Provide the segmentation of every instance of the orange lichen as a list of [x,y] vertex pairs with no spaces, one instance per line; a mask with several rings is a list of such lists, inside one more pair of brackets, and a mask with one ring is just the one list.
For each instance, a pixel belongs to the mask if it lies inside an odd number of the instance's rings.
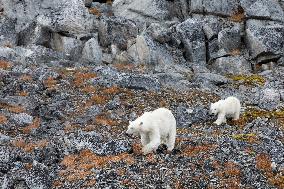
[[6,116],[0,114],[0,124],[4,124],[7,123],[8,120],[7,120]]
[[234,22],[243,22],[245,18],[245,14],[244,10],[240,5],[237,10],[232,14],[234,15],[231,15],[230,20]]
[[258,154],[256,157],[256,168],[257,168],[263,171],[272,171],[271,164],[271,157],[270,159],[269,155],[265,154]]
[[29,95],[29,93],[25,91],[21,91],[21,93],[20,91],[18,95],[20,96],[24,96],[25,97]]
[[94,78],[95,78],[98,76],[94,73],[87,73],[77,72],[76,74],[75,72],[74,79],[74,84],[76,87],[80,87],[84,85],[87,80]]
[[108,118],[103,114],[101,115],[97,115],[95,118],[96,123],[100,125],[114,126],[118,125],[118,122],[114,120]]
[[134,66],[133,64],[118,63],[113,65],[115,66],[114,67],[120,71],[129,71],[133,70]]
[[101,16],[101,13],[97,8],[93,7],[94,8],[89,8],[89,13],[97,16]]
[[57,83],[57,82],[54,78],[50,77],[49,77],[43,82],[45,86],[45,87],[50,89],[54,89]]
[[118,94],[120,91],[120,89],[116,86],[112,86],[114,87],[107,88],[102,91],[103,94],[107,94],[112,95]]
[[[120,154],[115,156],[99,156],[95,154],[91,151],[87,149],[86,150],[82,150],[79,154],[73,154],[65,156],[61,163],[65,168],[65,169],[60,171],[59,174],[60,177],[64,177],[67,181],[72,182],[80,180],[85,180],[94,173],[90,172],[92,168],[102,168],[107,166],[113,163],[122,161],[125,162],[130,161],[128,160],[132,158],[129,154],[125,153]],[[95,182],[93,179],[92,183],[94,184]]]
[[20,79],[22,81],[32,81],[32,76],[24,74],[25,75],[20,76],[19,80]]
[[97,104],[101,105],[106,103],[108,99],[108,98],[107,96],[99,95],[94,95],[87,101],[86,105],[92,105]]
[[4,69],[5,70],[11,68],[12,64],[6,61],[2,60],[0,60],[0,69]]
[[79,129],[81,127],[79,125],[73,124],[65,124],[64,127],[64,132],[67,133],[73,132]]
[[39,119],[41,118],[35,118],[33,121],[33,123],[23,128],[22,131],[24,134],[28,134],[34,129],[36,129],[40,127],[41,120]]
[[218,146],[216,145],[206,144],[208,145],[192,146],[186,147],[183,151],[183,155],[186,156],[195,156],[201,153],[207,153],[212,151],[216,149],[215,148]]
[[95,93],[96,92],[96,88],[92,86],[84,86],[86,87],[82,88],[82,92],[90,94],[91,93]]
[[228,53],[232,56],[236,56],[241,54],[241,50],[239,49],[235,49],[231,51]]
[[33,142],[29,142],[31,143],[25,141],[24,139],[20,138],[18,139],[16,139],[11,142],[12,145],[19,148],[23,149],[25,152],[29,152],[30,153],[36,148],[40,148],[40,149],[45,147],[50,143],[45,139]]

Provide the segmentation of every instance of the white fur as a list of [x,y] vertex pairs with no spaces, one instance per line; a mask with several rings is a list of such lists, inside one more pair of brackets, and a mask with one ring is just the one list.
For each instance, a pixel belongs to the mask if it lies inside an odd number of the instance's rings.
[[165,108],[160,108],[150,112],[145,112],[142,116],[138,117],[135,121],[129,123],[128,129],[125,133],[135,135],[140,135],[143,148],[142,150],[145,155],[149,153],[156,150],[161,143],[165,144],[170,152],[173,150],[175,144],[176,130],[176,121],[174,116],[171,111]]
[[240,106],[240,102],[238,98],[231,96],[223,100],[219,100],[219,101],[212,104],[211,103],[210,109],[210,113],[213,114],[217,115],[218,113],[218,118],[214,123],[218,125],[223,124],[221,123],[226,123],[226,117],[232,117],[234,121],[239,119],[241,104]]

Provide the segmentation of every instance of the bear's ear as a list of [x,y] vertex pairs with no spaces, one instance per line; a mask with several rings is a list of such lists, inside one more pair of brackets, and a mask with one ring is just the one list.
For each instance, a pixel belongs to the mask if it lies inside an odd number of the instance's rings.
[[143,124],[143,122],[140,122],[139,126],[142,126]]

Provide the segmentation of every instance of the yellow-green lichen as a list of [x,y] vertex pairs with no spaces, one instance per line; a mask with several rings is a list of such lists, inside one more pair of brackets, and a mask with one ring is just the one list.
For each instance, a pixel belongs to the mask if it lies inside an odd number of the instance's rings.
[[266,80],[265,79],[264,77],[256,74],[252,74],[254,75],[228,75],[227,77],[233,80],[234,81],[236,81],[246,85],[258,85],[262,86],[264,85]]

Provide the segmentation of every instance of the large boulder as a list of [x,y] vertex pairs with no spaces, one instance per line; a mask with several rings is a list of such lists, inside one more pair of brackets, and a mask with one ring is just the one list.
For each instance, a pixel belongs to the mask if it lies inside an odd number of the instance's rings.
[[217,73],[220,74],[226,75],[227,74],[247,74],[251,72],[251,66],[249,62],[246,59],[241,56],[231,56],[227,57],[223,57],[216,59],[216,60],[212,65],[212,70]]
[[155,22],[159,21],[164,20],[169,16],[168,8],[167,6],[168,4],[166,0],[142,0],[144,1],[138,0],[115,0],[113,3],[113,7],[114,15],[124,17],[130,19],[138,20],[144,22],[146,21],[151,22]]
[[126,50],[127,48],[127,44],[128,40],[135,39],[138,34],[138,28],[134,22],[130,20],[122,18],[116,17],[111,17],[109,18],[105,18],[100,20],[98,31],[99,31],[99,41],[102,46],[107,47],[111,45],[112,44],[116,44],[119,49]]
[[277,90],[273,88],[267,88],[263,90],[260,95],[259,107],[262,108],[269,110],[271,110],[276,109],[280,102],[281,98],[280,92]]
[[0,46],[12,47],[16,45],[17,45],[17,35],[15,29],[15,24],[16,20],[5,17],[0,17]]
[[284,34],[284,25],[281,25],[277,23],[272,22],[268,22],[256,20],[250,20],[247,22],[246,35],[246,40],[247,46],[250,51],[252,58],[259,58],[260,56],[264,56],[264,58],[261,58],[262,60],[267,56],[283,54]]
[[38,0],[24,0],[20,1],[16,0],[2,0],[5,15],[9,17],[17,20],[16,31],[19,32],[29,27],[29,24],[36,20],[37,20],[40,25],[45,26],[49,28],[54,31],[64,31],[70,33],[87,33],[94,28],[94,21],[89,13],[82,0],[64,0],[60,1]]
[[206,61],[206,53],[205,38],[204,33],[202,30],[202,23],[194,19],[187,19],[187,20],[177,25],[176,29],[180,36],[180,38],[185,47],[186,55],[187,59],[192,62],[196,64],[199,63],[197,64],[205,63]]
[[280,5],[278,1],[272,0],[240,0],[241,4],[246,13],[246,16],[250,18],[250,17],[255,18],[279,21],[284,21],[284,14],[283,10]]
[[227,16],[233,15],[238,9],[239,5],[239,1],[237,0],[194,0],[196,1],[191,1],[191,11],[194,13],[206,13],[222,15]]
[[68,57],[72,60],[77,60],[79,59],[82,52],[83,47],[83,43],[82,41],[75,38],[63,36],[57,33],[54,33],[53,36],[51,45],[52,49],[56,50],[57,51],[62,52]]
[[90,62],[88,63],[101,64],[102,62],[102,51],[101,47],[100,47],[97,39],[96,38],[92,38],[86,42],[82,52],[82,59],[85,61]]

